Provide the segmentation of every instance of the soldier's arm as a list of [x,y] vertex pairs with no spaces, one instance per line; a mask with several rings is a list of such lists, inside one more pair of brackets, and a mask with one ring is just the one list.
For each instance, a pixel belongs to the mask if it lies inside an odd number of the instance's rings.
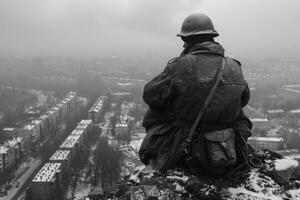
[[171,84],[172,72],[170,65],[171,64],[168,64],[162,73],[155,77],[149,82],[145,85],[143,94],[143,98],[145,102],[150,108],[155,109],[163,109],[167,107],[172,97],[173,93]]
[[[252,132],[251,131],[252,127],[252,123],[249,118],[245,115],[242,109],[241,110],[238,117],[237,118],[234,122],[233,124],[233,128],[240,133],[243,138],[247,141],[247,138],[251,136]],[[246,87],[242,95],[241,100],[242,107],[243,107],[247,105],[250,98],[250,91],[247,83],[246,86]]]

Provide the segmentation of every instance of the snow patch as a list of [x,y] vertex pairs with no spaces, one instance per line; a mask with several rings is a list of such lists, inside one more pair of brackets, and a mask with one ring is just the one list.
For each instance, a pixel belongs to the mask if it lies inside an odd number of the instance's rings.
[[299,166],[299,162],[296,160],[288,158],[283,158],[285,159],[279,159],[275,160],[274,164],[275,168],[275,170],[280,171],[285,170],[292,167],[297,167]]
[[261,192],[258,193],[250,191],[243,187],[240,187],[236,188],[229,188],[228,191],[230,193],[230,197],[225,198],[228,200],[241,200],[245,199],[258,200],[283,200],[282,198],[274,195],[267,195]]

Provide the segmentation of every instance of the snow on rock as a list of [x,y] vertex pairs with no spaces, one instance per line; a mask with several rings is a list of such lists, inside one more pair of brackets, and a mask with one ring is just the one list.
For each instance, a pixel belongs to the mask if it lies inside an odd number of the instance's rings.
[[274,179],[279,183],[285,184],[289,183],[291,179],[294,179],[299,177],[300,176],[299,163],[298,161],[290,158],[284,158],[282,159],[276,159],[274,162],[274,169],[273,171],[274,175]]
[[290,199],[296,199],[294,200],[299,199],[300,199],[300,189],[294,189],[296,190],[291,190],[287,191],[287,195],[288,194]]
[[228,200],[284,200],[280,197],[279,197],[272,195],[266,196],[266,195],[262,193],[258,193],[250,191],[243,187],[240,187],[236,188],[230,188],[228,189],[228,193],[227,197],[222,198]]
[[[240,171],[230,176],[225,177],[197,176],[192,175],[183,169],[170,170],[163,174],[152,170],[148,171],[147,170],[139,171],[128,177],[124,177],[117,187],[114,196],[114,200],[141,200],[145,199],[170,200],[195,200],[193,199],[235,200],[300,200],[300,176],[294,176],[299,174],[299,164],[295,160],[287,159],[273,152],[267,151],[263,151],[255,155],[257,159],[262,161],[263,167],[259,168],[253,168],[249,170]],[[287,177],[285,173],[294,175],[289,176],[285,182],[277,181],[282,171],[282,176]],[[290,173],[289,169],[293,169]]]
[[276,159],[274,163],[275,169],[275,170],[280,171],[288,169],[288,168],[297,167],[299,166],[299,162],[296,160],[288,158],[283,158],[285,159]]
[[256,169],[250,171],[249,176],[245,181],[240,187],[230,188],[226,189],[229,197],[225,198],[226,199],[238,200],[242,199],[269,200],[282,200],[281,195],[283,191],[283,187],[282,187],[278,184],[270,177],[261,173]]
[[245,184],[245,188],[255,192],[262,193],[262,192],[267,195],[271,195],[273,194],[280,193],[282,190],[282,188],[270,177],[259,172],[258,171],[257,169],[254,169],[250,171],[250,176],[246,179]]

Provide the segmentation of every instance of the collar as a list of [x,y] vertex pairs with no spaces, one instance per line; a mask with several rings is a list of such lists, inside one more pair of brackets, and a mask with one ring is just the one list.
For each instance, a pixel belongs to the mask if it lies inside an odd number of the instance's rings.
[[207,51],[212,53],[216,53],[219,54],[224,55],[225,50],[224,49],[219,43],[215,42],[208,41],[206,42],[198,43],[192,46],[188,46],[184,51],[187,55],[188,54],[198,51]]

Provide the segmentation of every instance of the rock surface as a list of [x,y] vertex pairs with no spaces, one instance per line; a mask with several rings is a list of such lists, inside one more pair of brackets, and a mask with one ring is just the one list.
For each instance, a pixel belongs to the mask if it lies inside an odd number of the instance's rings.
[[299,163],[295,160],[286,159],[279,155],[269,151],[265,150],[257,153],[263,165],[259,168],[255,168],[245,171],[240,171],[229,177],[224,178],[198,177],[187,173],[180,169],[170,170],[164,174],[148,170],[137,171],[126,177],[120,182],[114,195],[114,200],[156,200],[174,200],[210,199],[247,200],[275,200],[300,199]]

